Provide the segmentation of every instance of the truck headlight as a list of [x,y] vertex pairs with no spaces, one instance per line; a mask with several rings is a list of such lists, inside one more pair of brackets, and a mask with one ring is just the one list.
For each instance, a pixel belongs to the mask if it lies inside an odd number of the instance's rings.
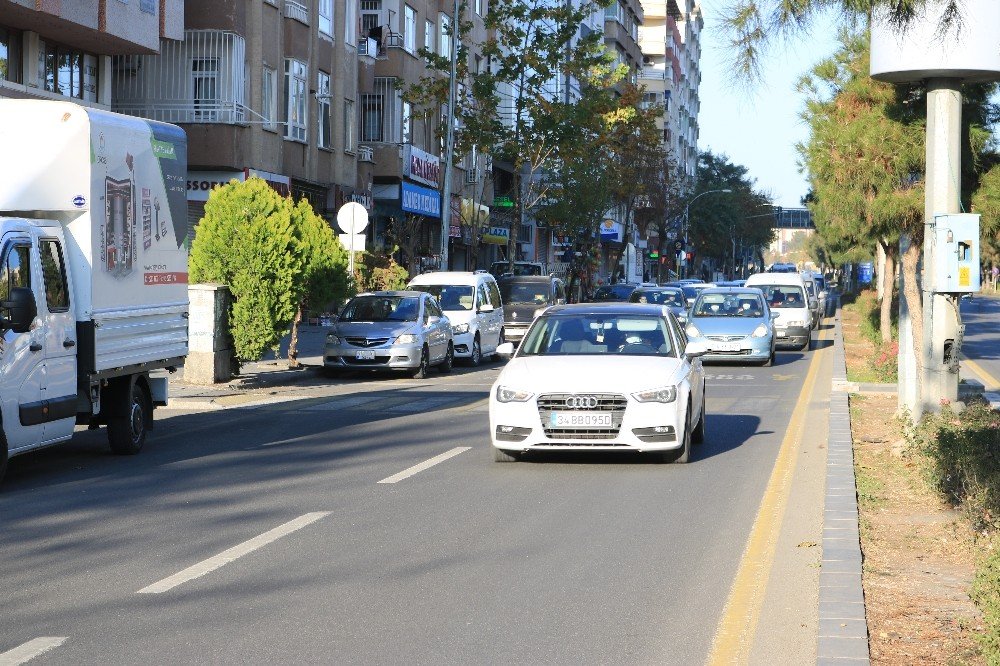
[[531,392],[500,386],[497,389],[496,395],[498,402],[504,403],[515,402],[527,402],[533,395]]
[[651,402],[670,403],[676,401],[677,391],[676,385],[654,389],[631,394],[637,401],[646,403]]
[[760,324],[754,330],[751,334],[752,337],[759,338],[765,337],[768,335],[769,331],[768,327],[764,324]]
[[396,340],[396,344],[414,344],[420,341],[419,340],[418,336],[414,334],[401,334]]
[[452,327],[453,334],[463,334],[469,332],[470,328],[468,323],[461,323],[463,324],[458,324]]

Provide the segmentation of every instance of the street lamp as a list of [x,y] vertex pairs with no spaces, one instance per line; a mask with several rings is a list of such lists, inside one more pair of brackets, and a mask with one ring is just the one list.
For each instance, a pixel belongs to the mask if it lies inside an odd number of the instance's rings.
[[[703,196],[715,193],[732,193],[732,189],[717,189],[700,193],[687,202],[685,209],[683,228],[682,238],[684,245],[684,250],[686,253],[687,247],[687,242],[689,218],[689,210],[692,203]],[[683,277],[686,277],[686,270],[687,266],[685,261],[684,268]]]

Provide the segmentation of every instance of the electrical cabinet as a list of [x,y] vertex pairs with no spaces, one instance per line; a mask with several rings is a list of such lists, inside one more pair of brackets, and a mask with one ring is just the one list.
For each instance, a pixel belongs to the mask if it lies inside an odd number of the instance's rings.
[[980,288],[980,214],[948,214],[935,216],[934,235],[935,291],[939,293],[956,293],[977,292]]

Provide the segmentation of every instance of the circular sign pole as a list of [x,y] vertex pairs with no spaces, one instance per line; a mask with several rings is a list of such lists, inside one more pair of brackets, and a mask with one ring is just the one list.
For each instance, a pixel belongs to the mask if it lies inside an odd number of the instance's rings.
[[337,222],[342,231],[349,236],[348,246],[349,254],[349,273],[352,279],[354,278],[355,256],[355,236],[366,229],[369,223],[367,210],[360,204],[356,202],[348,202],[341,207],[337,214]]

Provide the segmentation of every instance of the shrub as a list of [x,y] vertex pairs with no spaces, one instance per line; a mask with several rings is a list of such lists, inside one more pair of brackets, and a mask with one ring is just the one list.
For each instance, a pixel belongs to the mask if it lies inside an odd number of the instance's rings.
[[364,253],[360,262],[356,263],[355,269],[356,275],[356,282],[360,291],[396,290],[405,288],[409,279],[409,273],[405,268],[394,261],[390,254],[376,254]]

